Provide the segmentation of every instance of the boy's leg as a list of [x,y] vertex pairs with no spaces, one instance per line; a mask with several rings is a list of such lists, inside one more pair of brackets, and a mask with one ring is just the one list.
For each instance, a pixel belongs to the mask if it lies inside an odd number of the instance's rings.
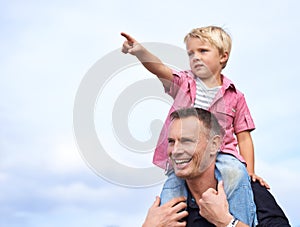
[[168,177],[165,183],[164,184],[160,197],[161,199],[161,204],[159,205],[162,205],[169,201],[173,198],[177,197],[184,196],[187,198],[187,190],[185,185],[185,181],[183,179],[179,178],[175,175],[174,171],[170,171],[172,172],[168,173]]
[[250,226],[254,226],[257,224],[256,211],[256,207],[254,201],[253,193],[250,182],[250,178],[245,165],[232,155],[219,152],[217,157],[216,164],[216,168],[215,175],[218,181],[223,180],[224,184],[224,188],[227,198],[229,205],[229,209],[231,214],[241,221]]

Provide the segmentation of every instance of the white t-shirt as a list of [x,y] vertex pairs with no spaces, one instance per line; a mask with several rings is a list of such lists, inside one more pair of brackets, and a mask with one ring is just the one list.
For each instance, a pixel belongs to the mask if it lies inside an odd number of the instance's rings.
[[209,88],[203,83],[201,79],[197,77],[196,80],[196,97],[194,105],[194,107],[196,107],[208,110],[208,109],[211,105],[211,104],[217,93],[221,87],[222,86],[212,87],[214,88]]

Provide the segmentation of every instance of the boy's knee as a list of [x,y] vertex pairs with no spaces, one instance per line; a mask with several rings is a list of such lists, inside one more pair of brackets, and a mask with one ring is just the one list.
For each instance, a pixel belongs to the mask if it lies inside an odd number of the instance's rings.
[[185,186],[184,180],[178,177],[173,173],[170,175],[169,175],[163,186],[163,189],[175,189],[179,187]]
[[225,191],[228,192],[232,192],[236,190],[238,188],[246,186],[250,186],[250,179],[248,174],[246,168],[241,165],[239,165],[237,166],[231,167],[229,166],[225,168],[223,168],[221,172],[222,178],[224,182]]

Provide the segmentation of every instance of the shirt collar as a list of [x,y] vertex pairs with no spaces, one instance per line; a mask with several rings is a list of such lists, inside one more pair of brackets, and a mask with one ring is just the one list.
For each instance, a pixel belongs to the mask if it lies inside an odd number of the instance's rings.
[[236,93],[236,89],[235,86],[231,80],[222,74],[221,75],[222,85],[225,90],[229,89],[233,89]]

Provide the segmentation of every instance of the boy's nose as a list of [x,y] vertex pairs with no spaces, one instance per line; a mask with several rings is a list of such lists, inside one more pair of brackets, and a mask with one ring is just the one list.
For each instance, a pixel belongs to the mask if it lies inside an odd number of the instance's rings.
[[201,56],[200,56],[197,54],[196,53],[193,57],[193,61],[195,62],[201,60]]

